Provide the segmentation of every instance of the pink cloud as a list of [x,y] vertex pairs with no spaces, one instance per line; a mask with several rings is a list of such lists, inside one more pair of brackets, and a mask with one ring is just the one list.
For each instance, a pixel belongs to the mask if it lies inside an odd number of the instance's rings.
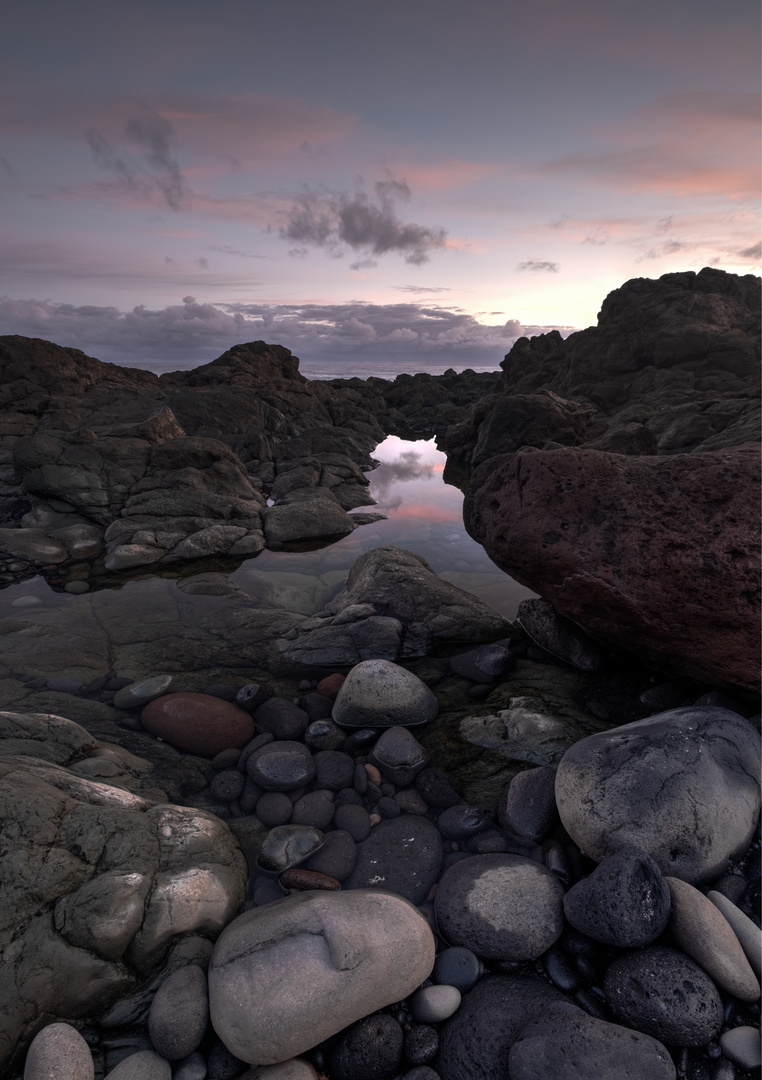
[[393,173],[403,176],[406,181],[417,189],[430,190],[442,190],[462,188],[487,177],[498,171],[502,166],[452,160],[431,166],[417,165],[407,166],[401,163],[395,164]]

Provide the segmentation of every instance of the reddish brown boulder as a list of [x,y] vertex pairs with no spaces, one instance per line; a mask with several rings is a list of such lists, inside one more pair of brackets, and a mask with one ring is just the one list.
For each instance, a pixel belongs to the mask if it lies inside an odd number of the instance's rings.
[[192,753],[211,757],[228,748],[241,747],[253,737],[255,729],[254,722],[249,714],[231,704],[213,696],[200,693],[180,692],[162,696],[151,701],[142,712],[141,721],[146,730],[176,747]]
[[488,460],[474,472],[464,508],[465,527],[501,569],[540,594],[560,612],[599,640],[633,651],[658,667],[710,684],[751,689],[759,688],[760,544],[760,447],[749,444],[709,453],[634,457],[584,449],[565,449],[504,455]]
[[317,692],[334,701],[345,680],[345,676],[339,673],[335,673],[324,678],[318,683],[316,688]]

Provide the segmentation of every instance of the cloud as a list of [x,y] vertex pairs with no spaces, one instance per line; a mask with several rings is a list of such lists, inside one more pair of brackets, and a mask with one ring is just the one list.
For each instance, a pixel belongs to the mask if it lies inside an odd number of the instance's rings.
[[434,294],[452,291],[452,289],[448,287],[427,287],[411,285],[404,285],[400,286],[393,286],[393,290],[410,293],[419,294],[429,293]]
[[261,339],[288,347],[302,359],[312,378],[331,361],[331,378],[337,374],[334,361],[383,360],[396,372],[420,370],[434,362],[443,366],[484,366],[494,368],[516,339],[558,329],[566,336],[573,327],[525,326],[513,318],[496,325],[485,324],[459,309],[408,303],[380,305],[356,302],[336,305],[210,304],[186,295],[181,304],[154,310],[142,304],[126,312],[113,307],[78,306],[45,300],[0,298],[0,333],[42,337],[118,363],[164,370],[170,367],[187,367],[208,361],[237,343]]
[[740,256],[746,259],[759,260],[762,256],[762,242],[757,242],[757,243],[745,249],[738,252]]
[[410,200],[411,192],[406,182],[390,179],[374,183],[374,195],[369,195],[361,184],[352,196],[343,192],[307,191],[297,196],[288,212],[286,224],[279,230],[282,238],[299,244],[298,253],[305,247],[321,247],[335,257],[341,257],[343,244],[364,256],[353,265],[353,270],[373,265],[374,258],[390,253],[403,254],[406,264],[421,265],[429,260],[429,251],[445,247],[447,231],[440,227],[430,227],[402,221],[397,214],[396,204]]
[[531,259],[526,261],[519,263],[516,268],[519,272],[546,272],[557,273],[559,269],[559,265],[554,262]]
[[385,510],[397,509],[402,501],[402,496],[397,492],[391,493],[398,483],[433,478],[435,465],[422,462],[420,453],[412,450],[402,452],[394,461],[383,463],[369,475],[372,487],[372,494],[378,506]]
[[87,141],[94,159],[100,167],[114,176],[118,187],[125,189],[131,194],[148,198],[157,191],[169,207],[176,211],[188,205],[189,192],[179,165],[171,154],[176,131],[164,116],[145,106],[125,122],[124,129],[127,138],[139,147],[141,156],[116,151],[98,129],[91,127],[86,132]]

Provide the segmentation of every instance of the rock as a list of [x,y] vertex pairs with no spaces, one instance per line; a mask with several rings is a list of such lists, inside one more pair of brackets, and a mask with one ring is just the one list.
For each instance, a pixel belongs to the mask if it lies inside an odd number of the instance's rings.
[[208,1024],[209,1012],[206,975],[200,966],[191,964],[174,972],[162,983],[152,1001],[148,1018],[148,1029],[154,1048],[162,1057],[172,1061],[177,1061],[193,1053],[202,1041]]
[[203,1054],[199,1051],[195,1051],[177,1063],[173,1072],[173,1080],[206,1080],[207,1072],[207,1063]]
[[183,692],[166,695],[154,699],[142,710],[141,721],[146,730],[181,749],[211,757],[223,750],[235,746],[243,746],[254,735],[254,725],[249,715],[229,703],[207,695]]
[[[290,821],[294,810],[294,805],[288,795],[282,792],[265,792],[256,803],[256,814],[260,821],[269,828],[284,825]],[[298,824],[309,824],[303,821]]]
[[319,1080],[319,1075],[309,1062],[295,1058],[275,1065],[267,1066],[256,1070],[254,1074],[257,1080]]
[[514,834],[536,842],[543,839],[551,829],[557,818],[557,812],[555,798],[555,770],[548,767],[529,768],[517,774],[512,780],[498,803],[498,820],[502,828]]
[[428,722],[436,715],[438,708],[436,697],[424,683],[409,671],[385,660],[369,660],[356,665],[349,673],[337,696],[332,713],[335,722],[345,727],[361,728],[365,727],[384,728],[399,724],[408,727]]
[[302,825],[310,825],[322,830],[326,829],[333,819],[336,807],[334,793],[327,790],[317,790],[303,795],[292,807],[291,819],[292,823]]
[[414,1020],[418,1023],[430,1024],[442,1022],[450,1017],[459,1008],[461,1001],[461,993],[456,987],[451,985],[442,984],[421,988],[411,997],[409,1008]]
[[715,904],[691,885],[672,877],[667,877],[666,881],[672,898],[670,929],[673,937],[682,950],[702,968],[718,986],[742,1001],[756,1001],[760,995],[760,986],[749,964],[739,941],[730,924]]
[[369,757],[369,762],[375,765],[386,779],[398,786],[407,786],[412,782],[417,774],[427,763],[429,754],[405,727],[397,726],[383,732],[374,747]]
[[762,1054],[760,1050],[760,1036],[759,1029],[749,1026],[740,1026],[725,1032],[721,1035],[719,1041],[723,1054],[731,1061],[742,1069],[750,1070],[759,1068],[762,1061]]
[[510,1049],[508,1064],[512,1080],[546,1080],[550,1077],[573,1078],[593,1077],[597,1080],[675,1080],[676,1071],[668,1050],[657,1040],[596,1018],[571,1005],[564,1004],[550,1008],[548,1016],[532,1021],[521,1033]]
[[563,826],[584,852],[599,861],[609,852],[615,834],[617,847],[628,843],[646,851],[664,873],[692,883],[715,880],[725,870],[728,859],[744,852],[750,843],[759,811],[759,735],[750,724],[736,713],[713,707],[690,707],[670,711],[587,737],[566,752],[557,770],[556,799]]
[[345,676],[339,673],[335,673],[327,676],[319,681],[316,688],[317,693],[318,693],[334,701],[344,681]]
[[128,710],[142,708],[156,698],[167,693],[173,681],[173,675],[159,675],[132,683],[122,688],[115,694],[113,703],[115,708]]
[[566,449],[514,454],[485,462],[473,475],[464,506],[465,527],[501,569],[545,598],[557,612],[602,642],[634,652],[650,664],[710,685],[758,690],[757,554],[759,542],[759,454],[753,445],[696,454],[630,457],[591,450]]
[[429,807],[420,794],[413,788],[409,788],[396,792],[393,797],[399,806],[403,813],[425,816],[429,811]]
[[246,766],[249,777],[258,785],[268,791],[290,791],[308,784],[316,774],[314,760],[308,749],[302,743],[285,740],[272,742],[258,748],[248,759]]
[[392,798],[388,796],[383,796],[377,800],[375,807],[376,813],[387,819],[391,819],[399,817],[402,811],[400,805]]
[[441,1027],[439,1053],[434,1065],[443,1080],[506,1080],[508,1051],[524,1028],[547,1010],[555,1002],[566,1000],[561,994],[546,982],[533,974],[522,973],[514,975],[487,975],[469,992],[465,994],[460,1009]]
[[272,697],[256,709],[253,716],[257,730],[261,732],[271,732],[277,739],[288,740],[297,740],[302,738],[310,722],[310,717],[304,710],[295,705],[289,700],[277,697]]
[[438,953],[432,976],[434,983],[453,986],[463,993],[471,989],[482,974],[484,966],[475,954],[471,950],[458,946],[447,948]]
[[610,965],[605,975],[604,986],[607,1003],[617,1018],[628,1026],[675,1046],[703,1046],[719,1034],[723,1023],[723,1006],[714,983],[690,958],[668,947],[653,946],[648,948],[624,955]]
[[436,1056],[439,1044],[438,1032],[434,1027],[424,1024],[407,1025],[404,1036],[403,1053],[406,1062],[415,1066],[422,1065],[431,1060]]
[[444,809],[456,805],[461,802],[461,793],[450,778],[442,770],[430,767],[424,769],[416,776],[415,783],[416,788],[427,803],[432,807]]
[[323,847],[310,857],[307,863],[308,869],[331,877],[343,883],[351,875],[357,861],[357,847],[349,832],[337,829],[325,834],[325,839]]
[[516,621],[531,639],[544,650],[582,671],[597,671],[603,666],[604,656],[600,646],[570,621],[557,613],[551,605],[544,600],[539,598],[522,601],[519,605]]
[[442,840],[435,826],[425,818],[403,816],[381,822],[373,828],[368,838],[357,846],[357,864],[345,884],[346,889],[380,889],[399,894],[416,905],[422,902],[439,876],[443,853]]
[[359,1021],[344,1035],[331,1056],[330,1069],[332,1080],[355,1080],[359,1077],[369,1080],[391,1080],[398,1075],[402,1060],[403,1032],[401,1026],[393,1017],[383,1014],[376,1014]]
[[748,961],[758,978],[762,977],[762,932],[728,897],[717,891],[712,890],[707,893],[707,897],[721,912],[732,928],[743,950]]
[[321,750],[314,753],[315,770],[315,783],[321,788],[336,792],[351,786],[353,783],[355,760],[347,754],[337,750]]
[[481,684],[489,685],[505,674],[515,666],[515,657],[508,647],[499,643],[484,645],[479,648],[456,654],[450,658],[450,669],[455,674]]
[[644,852],[634,847],[625,846],[605,858],[592,873],[575,884],[564,896],[563,905],[566,918],[577,930],[596,941],[622,948],[636,948],[650,944],[665,930],[670,916],[670,889],[653,859]]
[[209,1080],[234,1080],[246,1071],[247,1063],[242,1061],[230,1052],[221,1040],[217,1039],[212,1046],[208,1056],[208,1072]]
[[491,824],[491,819],[484,809],[463,804],[459,804],[442,811],[437,818],[437,828],[443,837],[450,840],[470,838],[488,828]]
[[286,890],[306,891],[310,890],[337,891],[341,889],[341,883],[335,879],[323,874],[300,868],[294,868],[283,872],[279,877],[278,881],[282,888]]
[[118,1063],[107,1075],[106,1080],[170,1080],[172,1073],[171,1067],[168,1061],[159,1055],[149,1050],[145,1050],[130,1055]]
[[543,954],[559,937],[563,928],[562,888],[547,869],[521,856],[498,854],[487,854],[470,857],[454,864],[443,874],[435,898],[436,917],[442,933],[450,944],[464,946],[483,959],[511,960],[533,960]]
[[257,861],[263,870],[274,872],[282,872],[298,865],[324,845],[324,835],[321,831],[310,826],[289,824],[277,826],[271,829],[264,841]]
[[322,539],[338,539],[349,534],[356,527],[356,523],[349,514],[344,511],[333,496],[325,489],[298,489],[285,495],[279,503],[264,510],[262,514],[264,534],[268,547],[278,551],[284,545],[298,541]]
[[94,1080],[94,1066],[89,1046],[76,1029],[65,1023],[52,1023],[43,1028],[33,1039],[28,1049],[24,1070],[24,1080]]
[[337,829],[347,831],[356,843],[360,843],[366,840],[371,831],[370,818],[368,812],[362,805],[346,804],[336,808],[333,820]]
[[299,700],[299,707],[303,709],[308,715],[311,722],[330,718],[334,699],[315,692],[310,692],[303,695]]
[[299,1054],[374,1011],[404,998],[428,976],[434,963],[434,938],[417,910],[400,897],[372,890],[298,893],[274,905],[250,911],[231,922],[216,944],[209,970],[211,1021],[226,1045],[241,1059],[271,1065]]
[[210,782],[210,791],[213,797],[225,802],[231,802],[240,797],[245,788],[246,778],[237,769],[231,768],[220,771]]

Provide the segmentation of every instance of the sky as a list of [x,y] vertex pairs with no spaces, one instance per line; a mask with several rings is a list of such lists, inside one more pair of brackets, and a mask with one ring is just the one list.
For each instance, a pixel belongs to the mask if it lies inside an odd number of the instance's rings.
[[494,368],[519,335],[593,326],[604,296],[626,280],[713,265],[737,273],[759,273],[759,16],[757,0],[391,0],[373,4],[347,0],[68,0],[27,0],[4,6],[0,24],[0,332],[44,337],[108,360],[161,370],[206,363],[237,342],[261,339],[291,348],[308,374],[397,369]]

